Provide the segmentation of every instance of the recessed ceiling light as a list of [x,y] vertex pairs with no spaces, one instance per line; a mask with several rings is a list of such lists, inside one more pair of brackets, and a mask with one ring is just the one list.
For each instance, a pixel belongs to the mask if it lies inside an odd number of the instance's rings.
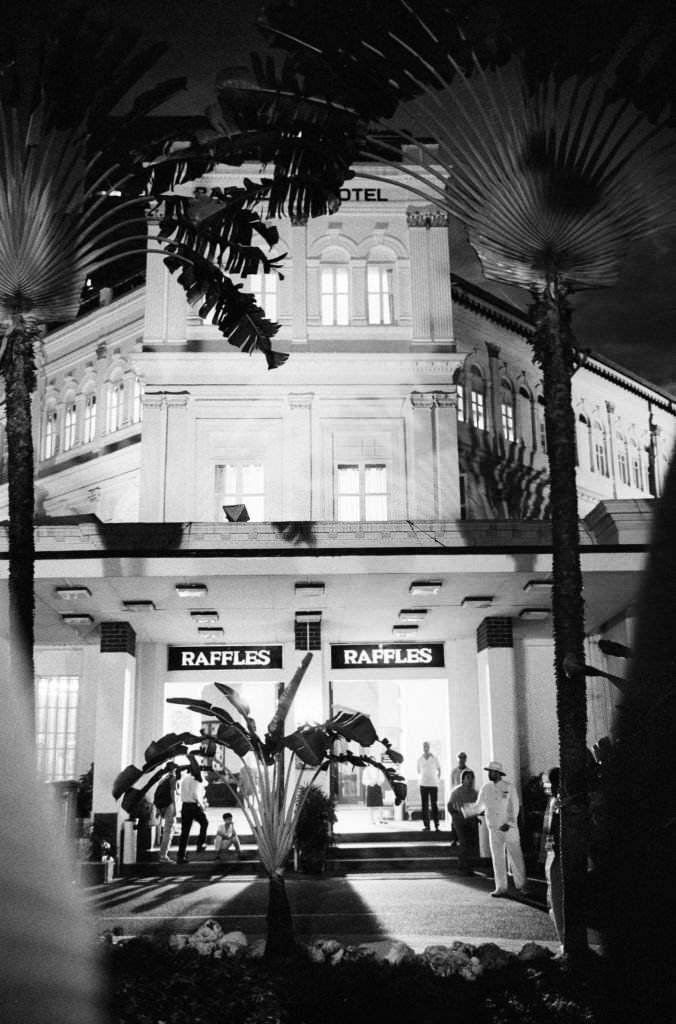
[[156,607],[153,601],[149,600],[128,600],[123,602],[124,609],[130,612],[148,612],[155,611]]
[[301,598],[320,597],[324,595],[325,589],[325,584],[322,582],[297,582],[295,585],[295,592],[296,596]]
[[419,580],[411,583],[409,587],[409,592],[412,594],[436,594],[442,587],[442,580]]
[[397,618],[403,622],[416,623],[423,622],[428,613],[427,609],[421,608],[417,608],[415,609],[401,609]]
[[191,611],[190,613],[192,620],[196,623],[204,625],[216,624],[219,620],[219,613],[216,611]]
[[401,625],[394,625],[392,628],[393,635],[401,639],[412,638],[416,636],[419,627],[416,625],[409,625],[405,626]]
[[528,620],[544,620],[550,617],[550,610],[545,608],[525,608],[520,611],[519,616],[521,619]]
[[214,641],[223,639],[224,635],[224,629],[221,627],[199,627],[198,632],[200,639]]
[[62,622],[71,626],[84,625],[91,625],[94,620],[92,616],[88,614],[63,614],[61,617]]
[[86,598],[91,597],[91,592],[89,588],[85,586],[64,586],[55,588],[55,593],[57,597],[67,600],[71,600],[81,598]]
[[478,595],[476,596],[468,596],[462,599],[461,605],[464,607],[473,607],[482,608],[491,606],[493,602],[493,596]]
[[533,579],[526,582],[523,588],[525,591],[550,589],[554,582],[550,579]]
[[318,610],[295,611],[295,621],[301,623],[316,623],[321,621],[322,616],[322,612]]
[[198,598],[208,594],[208,589],[206,585],[202,583],[179,583],[181,584],[176,584],[175,589],[178,596],[184,598]]

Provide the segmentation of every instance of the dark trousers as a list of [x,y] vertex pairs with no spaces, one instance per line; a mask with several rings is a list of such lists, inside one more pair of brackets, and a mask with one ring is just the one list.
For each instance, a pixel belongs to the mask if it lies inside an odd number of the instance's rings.
[[422,805],[422,815],[424,827],[429,829],[430,823],[430,806],[431,808],[431,814],[436,830],[439,830],[439,819],[437,799],[438,787],[434,786],[420,786],[420,790]]
[[191,828],[194,821],[198,822],[200,826],[199,836],[197,842],[197,846],[204,845],[207,835],[208,823],[208,819],[205,813],[199,804],[195,803],[183,802],[181,810],[181,833],[178,846],[178,859],[184,858]]
[[458,870],[466,872],[471,870],[470,860],[478,855],[478,835],[476,818],[466,818],[460,813],[454,810],[451,812],[453,825],[458,844]]

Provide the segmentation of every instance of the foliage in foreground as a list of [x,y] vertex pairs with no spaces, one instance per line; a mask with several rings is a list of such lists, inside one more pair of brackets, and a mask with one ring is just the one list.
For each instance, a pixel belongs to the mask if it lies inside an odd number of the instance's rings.
[[[252,957],[244,951],[222,959],[203,955],[193,948],[170,949],[144,938],[105,948],[113,1018],[121,1024],[262,1024],[267,1021],[294,1024],[350,1024],[447,1023],[452,1019],[480,1024],[536,1024],[573,1024],[602,1022],[609,982],[607,964],[598,957],[585,973],[571,972],[545,950],[526,946],[520,955],[503,954],[471,982],[459,973],[444,974],[438,946],[395,965],[364,952],[362,947],[342,947],[340,962],[314,962],[308,952],[300,951],[296,957],[274,962]],[[457,943],[459,955],[474,953],[489,960],[496,946],[472,947]]]

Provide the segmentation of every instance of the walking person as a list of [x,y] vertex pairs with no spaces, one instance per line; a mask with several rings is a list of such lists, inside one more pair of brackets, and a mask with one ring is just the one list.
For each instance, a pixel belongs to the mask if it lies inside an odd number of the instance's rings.
[[196,820],[200,826],[196,849],[198,853],[205,851],[208,825],[208,820],[203,808],[203,790],[202,775],[198,765],[194,762],[182,779],[180,788],[181,806],[181,832],[179,841],[177,863],[182,864],[189,863],[186,853],[186,849],[192,824]]
[[473,871],[470,865],[470,859],[477,855],[478,849],[477,822],[472,818],[465,818],[462,813],[462,806],[476,802],[478,795],[475,786],[475,776],[473,770],[465,769],[462,773],[461,783],[453,788],[450,794],[447,808],[450,814],[454,832],[458,847],[458,870],[465,875],[472,875]]
[[496,889],[490,893],[494,897],[504,897],[508,891],[507,859],[510,865],[516,888],[524,895],[528,894],[526,873],[517,820],[520,806],[517,792],[513,784],[506,780],[502,764],[491,760],[484,770],[488,772],[489,781],[482,786],[474,803],[463,805],[461,811],[464,817],[476,816],[484,812],[489,834],[489,842]]
[[436,833],[439,831],[438,796],[438,787],[441,774],[441,766],[436,756],[431,753],[429,741],[424,741],[423,746],[423,753],[417,763],[422,807],[423,831],[430,831],[430,810]]
[[176,815],[176,791],[178,779],[177,766],[172,763],[167,764],[168,774],[161,779],[155,791],[154,798],[154,804],[161,819],[162,829],[159,851],[159,861],[166,863],[175,863],[168,853],[173,833],[173,828]]
[[560,943],[563,944],[563,922],[562,883],[560,857],[560,817],[561,803],[559,795],[560,771],[557,766],[549,771],[545,787],[549,792],[549,799],[543,821],[543,848],[541,857],[544,861],[545,876],[547,884],[547,901],[550,915]]

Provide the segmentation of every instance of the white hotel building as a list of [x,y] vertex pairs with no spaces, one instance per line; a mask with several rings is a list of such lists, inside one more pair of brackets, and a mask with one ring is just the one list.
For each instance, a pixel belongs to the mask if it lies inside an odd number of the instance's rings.
[[[445,216],[415,200],[393,179],[388,186],[355,179],[336,215],[299,224],[281,223],[279,251],[288,253],[283,279],[250,280],[270,317],[282,323],[275,347],[291,353],[286,365],[269,372],[262,357],[242,355],[191,310],[158,256],[149,256],[146,277],[129,290],[101,294],[101,303],[45,339],[34,406],[37,500],[36,630],[41,764],[47,779],[75,778],[95,762],[94,809],[100,824],[114,828],[119,810],[111,795],[112,779],[129,762],[141,764],[146,743],[168,731],[197,728],[196,716],[164,700],[177,694],[220,702],[215,680],[239,686],[263,730],[279,690],[308,648],[315,652],[288,725],[326,718],[336,706],[361,709],[404,755],[412,805],[416,798],[416,761],[424,739],[441,760],[446,788],[459,749],[477,771],[492,758],[502,761],[519,784],[558,762],[549,587],[551,560],[546,451],[539,372],[531,360],[528,322],[519,311],[454,276]],[[578,436],[578,480],[588,662],[620,675],[623,665],[599,653],[599,637],[631,642],[633,605],[647,546],[653,497],[659,495],[676,429],[674,398],[600,357],[588,355],[572,381]],[[617,691],[603,679],[589,680],[589,743],[608,732]],[[331,782],[342,803],[362,800],[359,773],[342,769]],[[223,506],[246,505],[249,521],[228,521]],[[206,187],[232,181],[231,171],[210,175]],[[6,469],[0,499],[6,518]]]

